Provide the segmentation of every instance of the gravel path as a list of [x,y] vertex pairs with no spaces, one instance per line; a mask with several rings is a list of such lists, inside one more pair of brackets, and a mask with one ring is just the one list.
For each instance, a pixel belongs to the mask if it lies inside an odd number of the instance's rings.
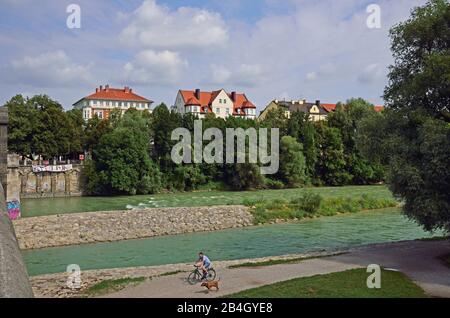
[[118,292],[107,295],[106,297],[130,298],[197,298],[218,297],[244,290],[295,278],[344,271],[349,269],[366,267],[370,264],[377,264],[381,266],[398,270],[406,274],[430,295],[438,297],[450,297],[450,269],[439,259],[442,255],[450,254],[450,243],[446,241],[413,241],[397,243],[374,245],[353,249],[346,254],[323,258],[306,260],[297,264],[286,264],[255,268],[222,269],[219,273],[221,288],[218,292],[214,291],[208,292],[198,285],[192,286],[186,283],[186,273],[170,276],[156,278],[136,286],[126,288]]

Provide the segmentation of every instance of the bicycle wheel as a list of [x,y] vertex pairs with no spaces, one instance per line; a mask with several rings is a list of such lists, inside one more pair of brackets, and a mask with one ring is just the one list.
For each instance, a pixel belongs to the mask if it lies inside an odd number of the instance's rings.
[[189,275],[187,281],[188,279],[189,284],[194,285],[198,283],[201,279],[200,275],[198,271],[194,271]]
[[207,276],[207,280],[210,281],[214,281],[216,277],[216,273],[214,269],[212,268],[211,267],[208,271]]

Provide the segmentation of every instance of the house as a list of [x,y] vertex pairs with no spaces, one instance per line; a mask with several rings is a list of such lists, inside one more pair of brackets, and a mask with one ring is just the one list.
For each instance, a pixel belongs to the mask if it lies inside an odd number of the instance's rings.
[[107,85],[103,87],[96,88],[95,93],[81,99],[73,105],[75,109],[81,109],[83,112],[83,118],[87,120],[96,116],[101,119],[108,119],[110,112],[114,109],[120,109],[123,113],[130,108],[134,108],[142,111],[146,110],[150,111],[150,107],[153,101],[138,95],[129,87],[124,87],[123,89],[111,88]]
[[285,101],[273,100],[261,113],[258,119],[263,120],[271,110],[278,109],[280,108],[284,110],[284,113],[287,118],[290,118],[292,113],[298,111],[306,113],[310,115],[310,120],[314,121],[318,121],[325,120],[328,113],[321,105],[319,100],[314,103],[308,102],[305,100],[299,100]]
[[196,115],[200,118],[204,118],[208,114],[215,114],[216,117],[225,118],[229,116],[240,117],[250,119],[256,119],[256,106],[247,98],[245,94],[235,93],[237,92],[227,93],[224,89],[210,92],[202,91],[199,89],[194,90],[179,90],[176,99],[173,110],[182,114],[190,113]]
[[[263,120],[271,110],[282,108],[286,117],[290,118],[293,112],[300,111],[309,114],[310,120],[313,121],[319,121],[326,120],[328,114],[336,110],[337,104],[321,103],[319,99],[314,103],[308,102],[305,100],[299,100],[285,101],[273,100],[261,113],[257,120]],[[380,112],[385,108],[382,106],[375,106],[375,111]]]

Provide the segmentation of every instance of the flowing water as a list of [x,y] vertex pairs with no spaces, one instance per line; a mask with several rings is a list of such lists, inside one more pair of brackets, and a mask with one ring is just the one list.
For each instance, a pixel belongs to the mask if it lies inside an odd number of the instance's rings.
[[82,270],[95,269],[159,265],[194,261],[198,251],[203,250],[213,260],[224,260],[273,256],[322,250],[330,250],[368,244],[432,237],[433,235],[425,232],[413,222],[406,219],[398,209],[389,208],[377,211],[321,218],[288,224],[280,224],[212,232],[160,237],[145,239],[64,247],[25,251],[23,253],[30,275],[64,272],[69,264],[78,264]]
[[215,205],[244,204],[246,200],[267,200],[282,199],[291,200],[306,192],[318,193],[325,197],[351,197],[360,196],[364,194],[374,198],[392,198],[390,191],[384,186],[348,186],[342,187],[304,188],[276,190],[244,191],[237,192],[227,191],[213,191],[178,193],[171,193],[151,195],[136,196],[102,197],[88,197],[25,199],[21,200],[21,209],[23,217],[38,216],[56,214],[95,211],[108,211],[141,208],[206,206]]

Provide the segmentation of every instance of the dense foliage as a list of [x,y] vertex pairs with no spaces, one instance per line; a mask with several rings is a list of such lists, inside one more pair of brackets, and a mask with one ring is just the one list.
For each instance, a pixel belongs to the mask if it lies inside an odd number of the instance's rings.
[[396,63],[390,67],[389,84],[385,90],[384,97],[389,108],[385,113],[366,117],[361,122],[357,139],[359,147],[368,159],[388,167],[388,179],[392,192],[405,202],[404,209],[405,214],[422,224],[426,230],[442,229],[450,231],[450,68],[450,3],[445,0],[432,0],[422,7],[414,9],[409,20],[399,24],[391,30],[392,50]]
[[[86,164],[86,174],[88,178],[88,191],[92,194],[144,194],[167,190],[189,191],[201,188],[241,190],[264,188],[277,189],[302,186],[310,184],[339,186],[339,185],[375,183],[383,180],[383,170],[377,160],[370,161],[363,158],[356,146],[355,129],[364,118],[374,116],[373,106],[360,99],[352,99],[329,116],[329,121],[314,123],[303,113],[298,112],[287,118],[282,110],[271,111],[263,122],[232,117],[224,119],[209,115],[201,121],[203,132],[212,127],[219,128],[225,138],[227,128],[241,129],[280,128],[280,162],[277,174],[262,176],[259,163],[208,164],[204,163],[176,164],[172,161],[171,154],[173,147],[178,141],[171,140],[171,133],[176,128],[183,127],[193,134],[195,117],[190,115],[183,116],[170,110],[163,104],[156,107],[152,114],[131,109],[124,114],[119,111],[112,111],[108,119],[93,118],[84,123],[79,110],[65,112],[59,104],[45,96],[36,96],[27,100],[18,94],[7,103],[10,114],[9,150],[25,156],[40,155],[48,159],[60,155],[69,158],[77,158],[79,154],[85,152],[89,154]],[[237,138],[234,149],[223,149],[224,162],[227,153],[233,153],[236,159]],[[250,142],[246,140],[247,151],[244,155],[247,161]],[[203,147],[210,143],[205,141]]]

